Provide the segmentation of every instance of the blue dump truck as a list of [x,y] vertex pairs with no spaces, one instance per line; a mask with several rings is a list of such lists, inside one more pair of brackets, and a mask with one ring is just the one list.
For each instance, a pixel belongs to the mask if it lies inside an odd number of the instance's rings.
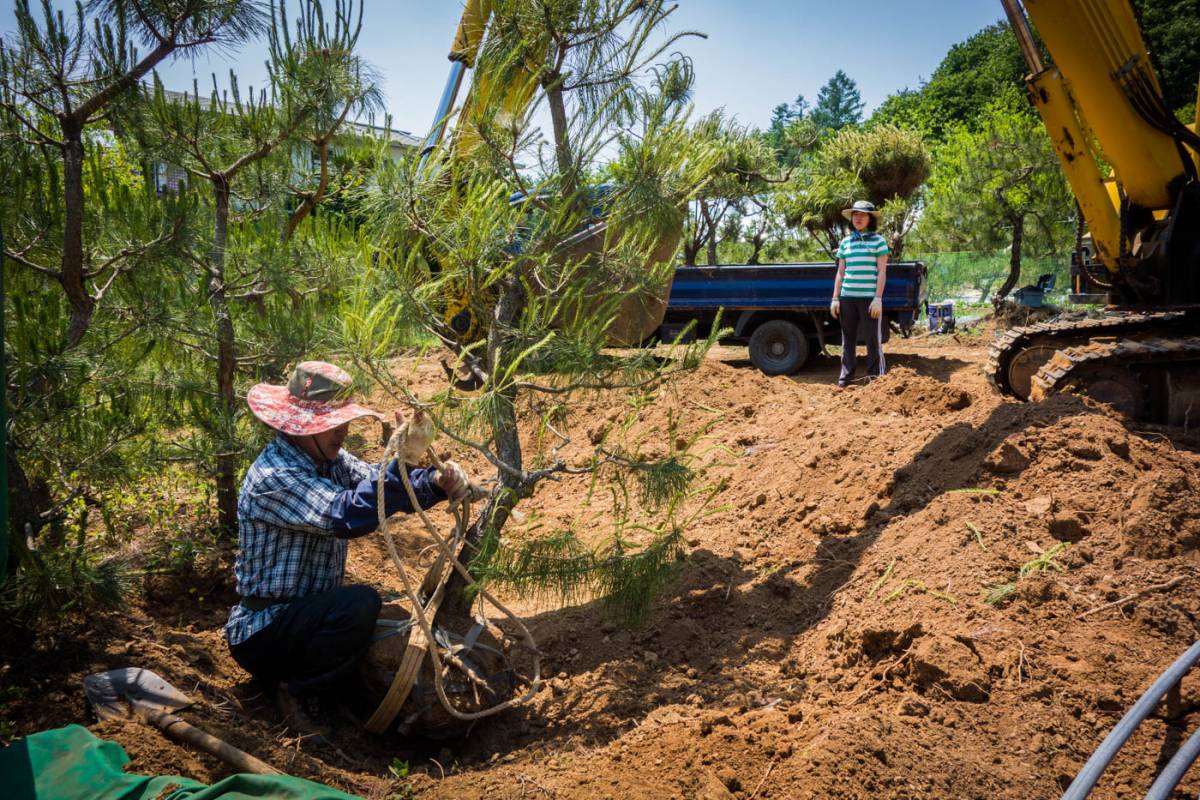
[[[793,374],[799,371],[814,353],[820,352],[827,344],[841,344],[840,324],[828,313],[836,275],[836,265],[829,263],[801,263],[745,266],[680,267],[676,270],[659,336],[662,341],[672,341],[694,320],[696,335],[706,335],[721,309],[721,327],[732,327],[732,336],[722,339],[721,344],[746,344],[752,362],[767,375]],[[926,269],[922,262],[897,262],[888,264],[884,297],[885,341],[893,328],[905,335],[914,327],[926,299]]]

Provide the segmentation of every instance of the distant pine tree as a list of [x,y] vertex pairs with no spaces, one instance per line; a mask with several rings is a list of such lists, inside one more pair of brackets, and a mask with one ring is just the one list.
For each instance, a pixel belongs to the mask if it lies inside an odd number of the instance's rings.
[[820,131],[836,131],[848,126],[857,125],[862,121],[863,103],[856,82],[839,69],[820,90],[810,118]]

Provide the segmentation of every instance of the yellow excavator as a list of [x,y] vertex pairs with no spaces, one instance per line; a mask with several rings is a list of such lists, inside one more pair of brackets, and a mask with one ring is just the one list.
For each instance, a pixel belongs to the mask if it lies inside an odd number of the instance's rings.
[[[1182,124],[1167,107],[1129,0],[1022,0],[1001,0],[1031,72],[1025,81],[1030,99],[1040,113],[1089,230],[1072,263],[1072,300],[1106,303],[1109,313],[1098,319],[1050,322],[1000,332],[989,351],[988,376],[1002,392],[1022,399],[1039,400],[1056,391],[1073,390],[1110,404],[1132,417],[1179,425],[1200,420],[1200,124]],[[1054,63],[1044,64],[1030,21]]]

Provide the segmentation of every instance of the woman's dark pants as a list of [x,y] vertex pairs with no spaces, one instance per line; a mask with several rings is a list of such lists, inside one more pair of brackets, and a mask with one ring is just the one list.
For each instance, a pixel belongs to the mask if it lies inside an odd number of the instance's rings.
[[858,298],[842,297],[840,301],[839,320],[842,333],[842,343],[841,370],[838,384],[844,387],[854,380],[857,364],[856,346],[860,336],[865,340],[867,349],[867,361],[866,376],[870,378],[882,376],[886,368],[882,350],[882,332],[883,318],[871,319],[869,315],[870,298]]
[[291,695],[298,696],[338,688],[352,673],[359,659],[369,646],[381,605],[379,594],[369,586],[347,586],[295,600],[287,605],[268,626],[230,649],[235,661],[254,677],[268,684],[285,682]]

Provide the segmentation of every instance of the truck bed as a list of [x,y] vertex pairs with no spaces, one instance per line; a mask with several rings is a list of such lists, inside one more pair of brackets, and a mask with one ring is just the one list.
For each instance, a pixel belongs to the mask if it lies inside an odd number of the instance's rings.
[[[726,321],[733,310],[788,309],[826,310],[831,300],[836,273],[836,264],[816,262],[810,263],[760,265],[730,265],[681,267],[676,270],[668,301],[668,315],[673,311],[726,309]],[[884,300],[885,310],[917,310],[923,306],[925,268],[922,262],[888,263]]]
[[[659,338],[671,342],[683,331],[694,325],[694,334],[705,335],[711,331],[720,311],[720,327],[732,329],[732,334],[722,338],[723,344],[748,344],[752,361],[767,374],[789,374],[802,368],[812,353],[821,351],[829,344],[841,344],[840,324],[828,314],[836,277],[836,265],[828,262],[763,265],[727,265],[678,268],[675,273]],[[920,262],[889,262],[883,300],[885,342],[893,326],[906,334],[915,324],[926,299],[925,266]]]

